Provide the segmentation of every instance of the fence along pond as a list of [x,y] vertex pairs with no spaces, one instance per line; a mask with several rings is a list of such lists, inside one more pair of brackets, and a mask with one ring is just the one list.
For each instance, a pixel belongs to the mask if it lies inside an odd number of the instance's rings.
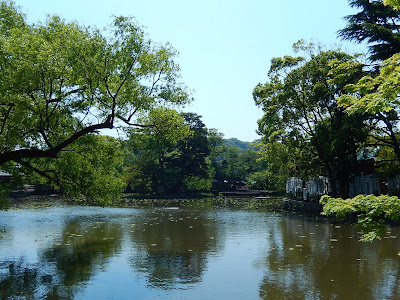
[[[311,178],[305,182],[300,178],[294,177],[288,178],[286,182],[286,192],[306,200],[311,197],[318,198],[322,195],[329,195],[332,191],[330,182],[328,178],[321,176],[318,178]],[[355,176],[349,187],[349,196],[353,197],[360,194],[380,194],[381,190],[378,179],[374,173],[370,175],[360,176]],[[398,192],[400,189],[400,175],[387,181],[387,187],[392,191]]]

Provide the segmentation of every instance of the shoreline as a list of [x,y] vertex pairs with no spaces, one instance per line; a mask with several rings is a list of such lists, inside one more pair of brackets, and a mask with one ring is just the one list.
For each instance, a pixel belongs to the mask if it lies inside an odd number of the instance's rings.
[[[279,196],[256,197],[252,196],[245,197],[225,196],[218,196],[216,197],[201,195],[194,196],[176,195],[176,197],[137,197],[131,194],[123,197],[110,207],[128,208],[137,207],[173,207],[222,208],[253,209],[265,209],[277,211],[286,211],[307,212],[319,215],[322,211],[322,207],[321,203],[296,200],[292,200],[285,197]],[[87,203],[82,203],[81,201],[72,199],[63,195],[55,194],[47,195],[28,195],[24,197],[11,197],[7,198],[10,207],[16,207],[27,204],[44,203],[48,202],[56,204],[93,206]]]

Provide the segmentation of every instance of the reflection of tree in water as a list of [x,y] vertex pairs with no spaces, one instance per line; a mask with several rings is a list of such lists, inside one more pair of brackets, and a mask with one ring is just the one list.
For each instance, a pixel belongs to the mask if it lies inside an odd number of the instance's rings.
[[390,238],[372,243],[364,243],[358,242],[359,236],[356,228],[348,225],[337,225],[314,222],[301,217],[294,218],[282,218],[279,225],[271,233],[273,241],[280,240],[278,244],[272,244],[265,262],[267,270],[260,288],[259,294],[262,299],[400,299],[400,287],[395,283],[400,277],[400,264],[398,260],[396,249],[400,248],[399,239]]
[[141,218],[137,220],[135,225],[131,231],[133,244],[135,248],[135,254],[132,258],[132,267],[142,272],[147,273],[149,284],[154,287],[168,289],[180,284],[192,284],[201,281],[201,277],[206,267],[206,260],[210,252],[216,251],[216,227],[214,221],[205,217],[201,212],[193,212],[182,210],[175,210],[161,209],[141,215]]
[[29,264],[22,258],[18,261],[14,261],[4,262],[0,264],[0,299],[42,299],[45,294],[44,292],[49,290],[53,284],[52,281],[52,276],[46,273],[46,266],[41,264]]
[[74,222],[65,226],[60,245],[58,245],[44,252],[43,256],[46,261],[55,263],[56,268],[61,284],[53,290],[54,295],[61,296],[66,292],[69,294],[69,290],[89,280],[100,268],[104,266],[113,255],[121,249],[122,235],[122,230],[120,225],[108,223],[109,222],[87,223],[83,224]]
[[23,260],[4,263],[0,266],[0,288],[2,299],[6,299],[10,297],[24,296],[24,300],[32,298],[37,299],[73,299],[80,286],[91,278],[100,268],[104,266],[113,255],[121,249],[122,233],[119,225],[107,223],[83,223],[71,222],[64,227],[63,233],[60,241],[50,248],[44,250],[42,254],[41,262],[37,264],[28,264]]

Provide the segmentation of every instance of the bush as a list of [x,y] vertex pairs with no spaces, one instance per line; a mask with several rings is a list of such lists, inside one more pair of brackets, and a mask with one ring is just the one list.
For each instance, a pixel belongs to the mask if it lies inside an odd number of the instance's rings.
[[364,234],[361,240],[364,241],[371,241],[375,239],[379,239],[384,234],[386,225],[390,221],[398,221],[400,217],[400,200],[397,196],[380,195],[382,196],[366,195],[359,195],[351,199],[332,198],[325,195],[321,197],[320,202],[323,206],[323,210],[322,214],[329,216],[334,216],[341,219],[348,216],[357,216],[357,222]]

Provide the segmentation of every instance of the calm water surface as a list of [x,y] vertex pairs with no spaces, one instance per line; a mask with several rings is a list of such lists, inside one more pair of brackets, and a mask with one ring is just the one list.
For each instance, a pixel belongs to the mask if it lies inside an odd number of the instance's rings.
[[167,208],[143,209],[121,208],[106,208],[53,205],[0,211],[0,299],[400,299],[400,227],[387,228],[387,236],[380,241],[369,243],[358,242],[359,235],[355,226],[334,224],[322,218],[318,219],[292,213],[277,213],[261,211],[243,211],[223,209],[206,210]]

